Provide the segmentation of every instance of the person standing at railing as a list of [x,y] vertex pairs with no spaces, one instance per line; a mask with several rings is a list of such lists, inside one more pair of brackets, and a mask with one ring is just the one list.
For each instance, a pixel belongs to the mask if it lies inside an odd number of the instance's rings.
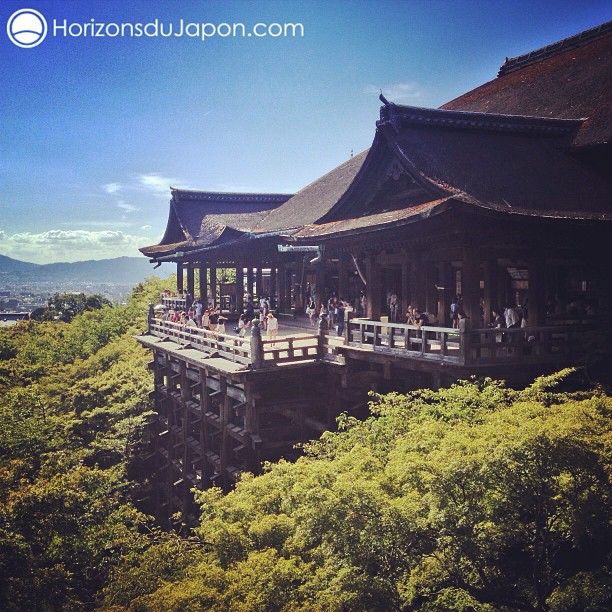
[[415,307],[413,310],[413,315],[414,321],[417,327],[417,329],[421,329],[423,325],[429,325],[429,319],[426,313],[421,313],[419,309]]
[[310,322],[311,326],[315,327],[316,317],[316,303],[311,296],[307,302],[306,313],[309,317]]
[[209,309],[206,309],[203,313],[201,319],[201,327],[206,330],[209,330],[210,326],[210,314]]
[[520,325],[520,320],[518,314],[513,306],[512,307],[509,303],[504,310],[504,316],[507,328],[518,328]]
[[414,316],[414,308],[412,305],[408,305],[406,311],[405,318],[406,316],[406,324],[410,325],[414,325],[416,324]]
[[195,320],[199,322],[200,322],[202,317],[203,307],[201,300],[199,298],[194,302],[195,316]]
[[260,300],[260,322],[262,330],[266,330],[267,328],[269,309],[269,304],[268,300],[263,296]]
[[344,333],[345,323],[345,304],[343,298],[340,298],[337,303],[336,311],[337,331],[337,336],[341,337]]
[[[492,309],[492,314],[493,320],[491,324],[491,327],[498,329],[505,327],[505,323],[500,313],[497,309]],[[500,333],[495,335],[495,342],[500,344],[503,340],[503,335],[504,334]]]
[[239,318],[238,325],[236,329],[239,337],[244,337],[249,326],[251,322],[247,317],[246,314],[242,314]]
[[277,337],[279,327],[278,323],[278,319],[275,318],[273,313],[269,312],[267,316],[267,336],[268,340],[275,341]]
[[210,310],[209,317],[209,330],[215,332],[217,329],[217,327],[219,319],[220,314],[218,308],[214,308]]
[[225,324],[227,320],[226,318],[220,315],[218,317],[218,322],[215,331],[218,334],[225,334],[226,332]]
[[196,328],[198,328],[198,325],[194,318],[191,316],[187,316],[186,318],[186,322],[185,327]]

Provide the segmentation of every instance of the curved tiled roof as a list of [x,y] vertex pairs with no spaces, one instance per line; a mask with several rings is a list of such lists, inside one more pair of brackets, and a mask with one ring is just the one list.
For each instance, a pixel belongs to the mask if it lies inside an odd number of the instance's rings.
[[264,232],[295,229],[315,222],[326,214],[336,203],[349,187],[362,166],[368,152],[367,149],[307,186],[298,192],[284,204],[267,215],[255,228],[254,232]]
[[592,174],[558,148],[557,134],[574,133],[579,123],[546,119],[528,118],[487,115],[487,122],[478,122],[480,114],[449,111],[416,109],[417,113],[403,107],[397,107],[402,127],[398,133],[388,122],[385,132],[390,143],[407,167],[418,171],[420,176],[449,193],[462,193],[483,205],[503,206],[510,212],[513,207],[538,213],[570,211],[577,213],[612,213],[611,186],[604,180]]
[[286,202],[292,196],[288,194],[264,194],[230,193],[172,189],[169,218],[165,234],[159,244],[139,249],[143,254],[151,256],[169,253],[176,251],[208,246],[220,240],[232,239],[245,232],[250,232],[259,221],[270,211]]
[[574,141],[574,145],[586,145],[610,142],[612,135],[612,105],[609,100],[612,89],[612,21],[599,27],[556,44],[520,57],[507,60],[497,78],[445,104],[440,108],[445,109],[572,119],[585,119]]

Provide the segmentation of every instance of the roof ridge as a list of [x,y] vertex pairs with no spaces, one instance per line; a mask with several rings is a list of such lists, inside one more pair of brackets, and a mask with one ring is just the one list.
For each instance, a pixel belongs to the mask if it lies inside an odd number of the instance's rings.
[[285,193],[272,193],[262,192],[258,193],[250,192],[224,192],[184,189],[170,187],[172,195],[176,195],[184,199],[213,200],[218,200],[230,202],[265,201],[282,201],[292,197],[293,194]]
[[542,117],[530,115],[517,115],[448,109],[435,109],[420,107],[397,105],[393,103],[389,103],[380,108],[380,119],[377,123],[377,128],[389,123],[396,131],[400,131],[400,123],[409,124],[439,126],[472,129],[482,129],[515,133],[527,133],[554,136],[571,132],[577,128],[584,119],[580,118],[570,119],[564,119],[553,117]]
[[499,70],[498,77],[500,77],[529,65],[551,57],[565,51],[582,45],[593,40],[606,36],[612,32],[612,20],[600,25],[530,52],[513,58],[507,58]]

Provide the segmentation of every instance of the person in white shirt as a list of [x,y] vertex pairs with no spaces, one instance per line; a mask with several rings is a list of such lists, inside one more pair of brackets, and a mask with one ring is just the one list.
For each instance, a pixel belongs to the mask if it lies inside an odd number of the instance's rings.
[[506,328],[512,328],[519,327],[520,320],[518,315],[515,309],[511,306],[507,306],[504,311],[504,317],[506,324]]
[[275,341],[277,337],[278,331],[278,320],[274,317],[273,313],[269,312],[267,318],[268,322],[267,329],[267,336],[268,340]]

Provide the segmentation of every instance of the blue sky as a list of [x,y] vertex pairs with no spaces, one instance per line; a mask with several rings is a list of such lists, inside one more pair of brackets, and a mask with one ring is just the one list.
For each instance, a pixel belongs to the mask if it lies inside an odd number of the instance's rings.
[[[0,10],[0,254],[39,263],[138,255],[137,247],[159,242],[166,224],[170,186],[207,190],[293,193],[371,144],[378,115],[380,90],[397,103],[433,108],[495,77],[504,59],[531,51],[612,19],[610,0],[459,1],[443,0],[301,1],[127,0],[1,1]],[[243,24],[246,34],[257,24],[302,24],[303,36],[212,36],[203,41],[195,36],[147,37],[112,36],[114,24],[148,24],[156,21],[177,32],[181,24],[213,24],[224,35],[228,24]],[[46,38],[35,48],[19,48],[8,39],[6,24],[17,9],[37,9],[49,25]],[[91,21],[103,36],[64,35],[64,24],[76,34]],[[201,26],[191,25],[191,34],[201,34]]]

